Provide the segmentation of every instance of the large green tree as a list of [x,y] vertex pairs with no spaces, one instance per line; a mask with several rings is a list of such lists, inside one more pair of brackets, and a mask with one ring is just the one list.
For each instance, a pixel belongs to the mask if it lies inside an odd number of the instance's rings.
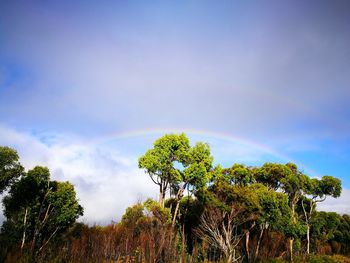
[[293,259],[293,245],[295,238],[303,232],[303,228],[298,220],[298,216],[296,213],[296,206],[299,201],[305,194],[308,188],[310,178],[300,171],[296,165],[292,163],[282,164],[266,163],[261,167],[254,169],[254,173],[257,181],[264,184],[270,188],[270,189],[283,191],[288,197],[289,204],[291,211],[291,217],[292,221],[290,226],[286,228],[286,232],[290,239],[289,244],[290,256],[291,262]]
[[74,186],[68,182],[61,182],[50,180],[50,173],[48,168],[38,166],[26,172],[20,164],[18,155],[15,150],[7,147],[0,147],[0,171],[1,191],[7,190],[3,200],[4,214],[6,218],[2,226],[1,232],[2,240],[5,240],[7,246],[17,245],[20,244],[21,249],[28,248],[32,254],[40,252],[55,236],[64,231],[74,223],[78,217],[83,214],[83,208],[79,205]]
[[[139,168],[143,168],[155,184],[159,186],[159,203],[163,208],[166,193],[171,187],[174,182],[180,181],[181,168],[188,165],[188,154],[190,147],[190,143],[185,134],[181,134],[177,135],[173,134],[167,134],[155,141],[153,148],[148,150],[144,155],[139,158]],[[174,165],[178,163],[178,168]]]
[[15,241],[21,241],[21,248],[27,245],[30,249],[32,253],[39,252],[58,234],[64,231],[75,222],[77,218],[83,214],[83,208],[79,205],[73,185],[67,182],[50,181],[50,171],[45,167],[41,167],[37,166],[22,176],[16,183],[12,184],[7,195],[3,198],[4,212],[7,220],[3,226],[2,232],[6,235],[10,230],[15,233]]
[[254,257],[251,257],[253,261],[256,261],[258,257],[262,238],[264,233],[269,229],[280,232],[285,234],[289,231],[288,227],[291,223],[291,210],[288,204],[288,197],[283,193],[275,191],[261,184],[255,184],[251,186],[255,191],[256,194],[259,198],[260,212],[258,218],[257,216],[256,224],[259,228],[259,235],[257,243],[255,248]]
[[213,159],[211,155],[209,145],[201,142],[196,143],[192,148],[186,135],[182,133],[183,134],[167,134],[155,141],[153,148],[147,151],[144,155],[139,158],[139,167],[144,169],[150,176],[153,182],[159,186],[159,202],[162,207],[164,206],[164,201],[167,190],[172,190],[176,201],[172,224],[174,226],[177,216],[181,199],[186,189],[189,191],[195,191],[200,188],[205,186],[209,180]]

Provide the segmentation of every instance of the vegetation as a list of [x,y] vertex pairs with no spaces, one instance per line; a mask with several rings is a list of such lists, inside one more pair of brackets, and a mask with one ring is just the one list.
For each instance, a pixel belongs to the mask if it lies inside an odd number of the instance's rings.
[[44,167],[36,167],[28,171],[24,170],[15,151],[6,147],[0,147],[0,191],[4,193],[3,206],[6,219],[1,230],[1,260],[5,262],[186,262],[281,262],[287,261],[302,262],[349,262],[350,244],[350,217],[332,212],[317,212],[317,203],[325,200],[328,196],[339,197],[341,193],[341,181],[331,176],[324,176],[320,179],[310,178],[293,163],[284,164],[266,163],[260,167],[249,167],[242,164],[234,164],[228,168],[213,165],[213,158],[208,145],[200,142],[192,146],[185,134],[168,134],[155,141],[154,146],[139,158],[139,167],[145,171],[159,188],[159,201],[150,199],[127,208],[120,222],[104,226],[89,226],[75,221],[84,212],[77,200],[73,185],[68,182],[51,181],[49,170]]

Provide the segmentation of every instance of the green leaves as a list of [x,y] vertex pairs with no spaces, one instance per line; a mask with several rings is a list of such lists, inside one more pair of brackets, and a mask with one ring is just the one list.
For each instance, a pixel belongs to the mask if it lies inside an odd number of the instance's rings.
[[51,225],[58,225],[63,228],[65,228],[73,224],[78,217],[83,215],[83,208],[79,204],[77,200],[75,191],[74,187],[71,183],[67,182],[63,182],[51,181],[50,186],[51,190],[48,193],[47,202],[52,205],[52,211],[50,221]]
[[267,186],[272,189],[277,190],[280,186],[282,178],[283,179],[292,175],[292,171],[288,166],[281,164],[269,163],[265,163],[262,167],[253,169],[253,172],[255,177],[257,181]]
[[327,195],[331,196],[335,198],[340,196],[342,189],[341,185],[341,181],[337,178],[335,178],[331,176],[323,176],[319,183],[318,188],[317,190],[319,191],[318,194],[320,197],[323,197],[323,195]]
[[234,164],[231,168],[225,169],[223,171],[224,178],[231,184],[243,185],[247,185],[255,182],[255,177],[254,177],[252,169],[241,164]]
[[0,170],[0,175],[2,187],[1,190],[8,188],[8,192],[3,199],[4,213],[6,219],[2,229],[2,235],[12,235],[12,242],[19,243],[21,238],[22,247],[26,244],[30,245],[32,252],[41,250],[53,237],[66,229],[74,223],[78,217],[83,214],[83,208],[79,205],[73,185],[68,182],[59,182],[50,180],[50,172],[48,168],[37,166],[25,173],[22,166],[19,163],[17,153],[12,149],[5,147],[0,147],[0,161],[1,165]]
[[0,194],[9,187],[12,183],[16,181],[16,179],[22,175],[24,171],[24,169],[20,163],[19,162],[19,157],[16,151],[8,147],[0,147]]
[[178,170],[174,166],[175,161],[180,163],[185,166],[187,166],[188,158],[188,152],[190,148],[189,141],[187,137],[183,134],[178,135],[172,134],[168,134],[156,140],[154,144],[154,148],[147,151],[144,155],[139,158],[139,168],[144,168],[149,175],[158,177],[161,180],[179,180],[178,175]]
[[153,148],[147,151],[144,155],[139,158],[139,168],[143,168],[150,176],[154,182],[160,186],[161,196],[168,188],[180,190],[188,186],[193,190],[205,186],[210,178],[210,171],[212,167],[213,158],[211,155],[209,145],[201,142],[196,143],[192,148],[188,139],[184,133],[178,135],[174,134],[168,134],[156,140]]

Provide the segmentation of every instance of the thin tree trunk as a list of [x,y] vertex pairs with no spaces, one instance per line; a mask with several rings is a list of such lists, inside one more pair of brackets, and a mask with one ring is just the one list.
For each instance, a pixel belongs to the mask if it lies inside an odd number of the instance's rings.
[[[296,224],[297,222],[297,220],[295,216],[295,207],[298,200],[298,199],[295,195],[291,203],[292,217],[293,223]],[[294,238],[290,238],[289,244],[290,250],[290,261],[293,262],[293,248]]]
[[27,217],[28,209],[26,206],[25,213],[23,223],[23,234],[22,238],[21,249],[22,250],[24,246],[26,237],[26,225]]
[[310,222],[313,210],[314,205],[314,201],[312,200],[311,199],[310,204],[309,214],[307,214],[307,213],[304,206],[304,202],[302,200],[302,206],[304,213],[306,223],[307,227],[307,254],[310,254]]
[[294,238],[290,238],[289,244],[290,250],[290,261],[293,262],[293,248]]
[[175,209],[172,222],[172,227],[174,227],[176,222],[176,218],[178,213],[180,202],[180,200],[177,200]]
[[159,201],[160,206],[163,208],[164,207],[164,203],[163,194],[164,193],[160,192]]
[[164,194],[163,187],[164,186],[160,185],[159,199],[159,203],[162,208],[164,207]]
[[254,258],[254,262],[257,260],[259,252],[260,244],[262,239],[265,226],[263,225],[261,229],[259,237],[256,248]]
[[35,244],[36,242],[36,238],[38,234],[37,229],[35,229],[34,232],[32,241],[31,246],[31,254],[34,255]]
[[310,254],[310,226],[311,225],[307,224],[307,254]]
[[39,248],[38,252],[39,252],[46,246],[56,233],[58,231],[59,227],[56,227],[55,231],[54,231],[43,245]]
[[172,227],[174,227],[176,222],[177,215],[179,210],[180,201],[182,197],[184,191],[186,187],[186,183],[184,186],[179,189],[177,194],[176,197],[176,205],[173,217],[172,223]]
[[247,261],[250,262],[250,257],[249,248],[249,244],[250,232],[248,229],[246,232],[246,237],[245,244],[247,257]]

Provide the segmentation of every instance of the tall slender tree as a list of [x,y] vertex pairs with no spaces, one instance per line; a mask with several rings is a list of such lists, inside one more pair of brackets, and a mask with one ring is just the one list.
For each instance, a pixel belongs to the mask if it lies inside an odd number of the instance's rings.
[[168,134],[156,140],[153,148],[148,150],[144,155],[139,158],[139,168],[143,168],[149,175],[152,181],[159,186],[159,202],[162,207],[164,207],[164,203],[166,192],[170,189],[172,184],[181,180],[181,173],[184,167],[188,166],[188,155],[190,148],[189,140],[184,133],[178,135],[174,134]]
[[339,197],[341,193],[342,189],[340,180],[331,176],[323,176],[321,180],[315,178],[310,180],[306,192],[312,198],[303,198],[301,201],[302,209],[304,214],[304,218],[307,226],[307,254],[311,253],[310,252],[310,230],[311,226],[312,218],[316,209],[317,203],[325,201],[328,196],[335,198]]
[[174,134],[168,134],[155,141],[153,148],[147,151],[144,155],[139,158],[139,167],[144,169],[150,176],[153,182],[159,186],[159,201],[161,206],[164,207],[165,192],[170,189],[174,191],[175,203],[176,201],[172,224],[174,227],[178,214],[180,201],[183,196],[185,190],[192,191],[205,186],[209,180],[210,172],[212,166],[213,158],[211,155],[209,145],[201,142],[196,143],[192,148],[190,145],[189,140],[184,133],[178,135]]

